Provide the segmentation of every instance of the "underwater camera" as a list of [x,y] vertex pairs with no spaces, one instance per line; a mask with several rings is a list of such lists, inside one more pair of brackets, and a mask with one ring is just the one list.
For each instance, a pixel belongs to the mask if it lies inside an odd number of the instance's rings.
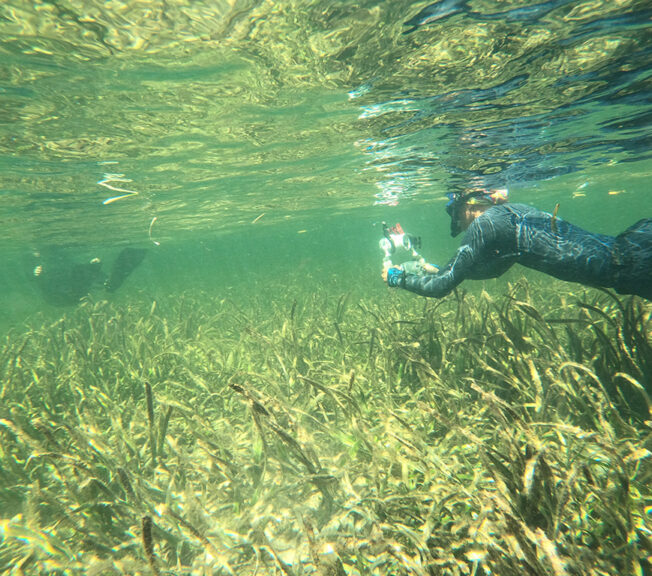
[[412,260],[422,259],[416,250],[421,247],[421,238],[417,236],[405,233],[399,222],[392,227],[388,227],[383,221],[383,238],[380,239],[379,245],[384,254],[383,262],[386,267],[392,267],[392,257],[398,256]]

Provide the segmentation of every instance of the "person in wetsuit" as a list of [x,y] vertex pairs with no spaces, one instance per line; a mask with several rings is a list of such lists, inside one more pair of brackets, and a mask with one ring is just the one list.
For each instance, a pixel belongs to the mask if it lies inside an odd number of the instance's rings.
[[30,277],[35,281],[45,301],[56,306],[64,306],[76,304],[96,287],[103,284],[105,289],[109,292],[115,292],[140,264],[145,257],[146,251],[140,248],[126,247],[119,252],[110,269],[108,275],[103,271],[101,260],[97,257],[83,263],[69,259],[61,250],[51,249],[44,254],[36,251],[33,255],[33,261],[31,265]]
[[485,279],[498,277],[516,263],[543,272],[560,279],[597,287],[614,288],[619,294],[633,294],[652,300],[652,218],[641,220],[617,236],[592,233],[543,211],[527,205],[507,203],[507,190],[472,190],[449,194],[448,212],[451,218],[451,233],[453,237],[466,230],[462,244],[448,264],[434,273],[412,273],[400,266],[383,270],[383,278],[390,287],[400,287],[427,297],[444,297],[465,279]]

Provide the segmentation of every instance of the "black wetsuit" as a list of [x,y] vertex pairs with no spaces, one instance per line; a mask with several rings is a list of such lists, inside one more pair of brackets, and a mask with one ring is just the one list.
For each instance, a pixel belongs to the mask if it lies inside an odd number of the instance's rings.
[[616,237],[588,232],[552,215],[523,204],[503,204],[491,207],[473,221],[466,232],[461,246],[449,263],[436,274],[424,275],[406,274],[400,285],[407,290],[426,296],[443,297],[465,279],[484,279],[498,277],[516,263],[567,281],[579,282],[587,285],[612,288],[622,294],[633,294],[652,299],[652,219],[641,220]]

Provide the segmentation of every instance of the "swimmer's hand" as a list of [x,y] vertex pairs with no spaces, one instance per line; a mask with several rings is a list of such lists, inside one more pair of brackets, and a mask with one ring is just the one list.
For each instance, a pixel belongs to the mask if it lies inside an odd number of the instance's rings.
[[397,267],[384,267],[381,275],[383,279],[388,285],[390,287],[402,287],[404,284],[406,274],[412,274],[420,276],[431,274],[437,274],[440,270],[438,266],[430,264],[426,262],[408,261]]
[[382,275],[383,278],[387,283],[389,287],[400,287],[403,285],[405,278],[405,272],[401,268],[393,267],[388,269],[384,269]]

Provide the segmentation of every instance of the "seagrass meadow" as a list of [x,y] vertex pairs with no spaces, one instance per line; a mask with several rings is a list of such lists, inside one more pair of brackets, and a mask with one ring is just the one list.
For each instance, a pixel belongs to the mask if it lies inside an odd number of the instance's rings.
[[324,291],[278,298],[271,307],[265,298],[252,296],[246,304],[198,292],[175,298],[114,303],[89,299],[54,322],[32,320],[26,328],[9,332],[0,351],[2,387],[0,406],[0,572],[10,574],[345,575],[644,575],[652,570],[652,445],[649,396],[652,377],[652,306],[646,301],[595,290],[570,293],[522,280],[495,295],[460,291],[438,302],[391,292],[374,299]]
[[[636,0],[0,0],[0,576],[652,576],[652,302],[550,278],[511,261],[534,265],[559,278],[623,287],[631,265],[643,276],[642,259],[621,255],[619,234],[652,215],[651,1]],[[495,252],[489,241],[455,292],[438,301],[387,288],[380,275],[386,258],[399,265],[415,251],[385,252],[385,226],[400,224],[425,260],[444,268],[466,240],[451,236],[450,193],[508,190],[510,203],[530,205],[588,232],[565,237],[552,227],[542,262],[521,243],[530,222]]]

